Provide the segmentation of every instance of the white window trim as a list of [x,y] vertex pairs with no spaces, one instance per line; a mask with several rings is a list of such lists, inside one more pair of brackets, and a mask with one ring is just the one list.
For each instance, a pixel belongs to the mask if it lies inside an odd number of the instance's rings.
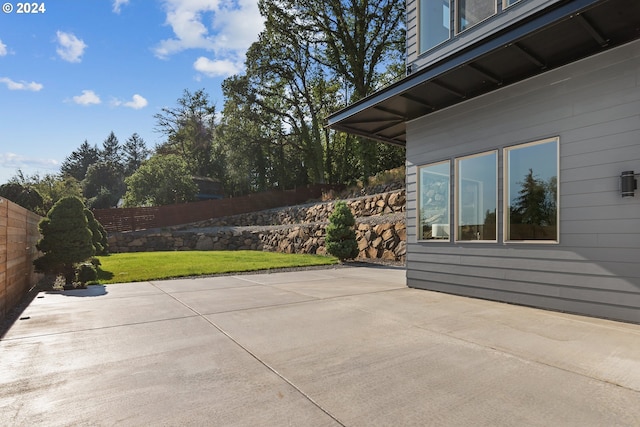
[[[455,158],[454,206],[454,231],[455,243],[469,243],[473,244],[478,243],[498,243],[499,219],[499,202],[498,198],[499,190],[498,164],[499,160],[499,153],[497,149]],[[460,240],[458,235],[459,217],[459,211],[460,207],[459,198],[460,185],[459,180],[460,175],[459,170],[459,162],[463,160],[489,155],[491,154],[495,154],[495,163],[496,179],[495,183],[496,205],[495,207],[496,211],[496,239],[490,240]]]
[[[515,245],[524,244],[547,245],[556,245],[560,244],[560,189],[560,137],[556,136],[526,143],[518,144],[506,147],[502,149],[503,157],[503,204],[502,208],[503,238],[504,244]],[[556,166],[557,188],[556,215],[556,240],[509,240],[508,226],[509,222],[507,216],[510,211],[509,204],[509,183],[508,152],[513,149],[522,148],[548,143],[554,141],[556,142]]]

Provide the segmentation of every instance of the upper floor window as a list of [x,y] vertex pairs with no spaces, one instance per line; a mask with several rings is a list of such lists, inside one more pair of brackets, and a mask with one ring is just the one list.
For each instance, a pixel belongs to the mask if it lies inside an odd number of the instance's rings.
[[464,31],[502,11],[517,3],[523,2],[525,0],[418,0],[418,48],[420,54],[430,50]]
[[419,7],[419,46],[420,52],[425,52],[450,38],[450,23],[451,19],[450,8],[450,0],[420,0]]
[[496,0],[457,0],[456,28],[457,32],[461,32],[491,16],[496,13]]

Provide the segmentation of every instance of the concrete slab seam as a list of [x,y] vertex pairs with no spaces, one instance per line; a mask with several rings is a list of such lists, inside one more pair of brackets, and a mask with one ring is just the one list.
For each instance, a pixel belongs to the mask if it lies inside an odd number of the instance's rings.
[[182,316],[170,318],[159,319],[141,322],[136,322],[90,328],[71,330],[35,335],[24,336],[5,338],[0,339],[0,342],[27,340],[44,337],[76,333],[83,332],[103,330],[116,328],[149,324],[184,319],[202,316],[198,314],[195,314],[191,316]]
[[[277,376],[299,393],[312,404],[341,426],[346,427],[346,424],[345,424],[327,409],[317,402],[310,396],[270,365],[234,338],[221,327],[201,313],[187,304],[167,292],[163,291],[169,296],[190,310],[203,319],[221,333],[255,360]],[[283,305],[290,305],[288,304],[280,304]]]

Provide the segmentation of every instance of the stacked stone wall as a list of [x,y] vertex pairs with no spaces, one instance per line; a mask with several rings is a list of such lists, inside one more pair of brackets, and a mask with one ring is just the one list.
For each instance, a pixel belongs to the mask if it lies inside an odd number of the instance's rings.
[[[225,217],[167,229],[111,234],[109,238],[110,251],[117,252],[192,250],[257,250],[290,253],[327,254],[324,243],[326,226],[336,201],[322,203],[310,204]],[[406,254],[406,228],[404,219],[405,205],[405,190],[399,190],[385,193],[345,200],[356,218],[356,235],[360,252],[358,258],[367,259],[379,259],[404,262]]]

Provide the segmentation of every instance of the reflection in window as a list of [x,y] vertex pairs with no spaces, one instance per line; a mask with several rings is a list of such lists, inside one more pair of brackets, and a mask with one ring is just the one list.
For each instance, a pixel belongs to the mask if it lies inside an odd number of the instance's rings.
[[504,0],[503,3],[503,8],[506,8],[520,1],[521,0]]
[[419,203],[418,207],[419,223],[418,238],[422,240],[450,240],[449,210],[450,200],[449,201],[450,185],[450,162],[447,161],[439,163],[433,164],[419,168]]
[[512,147],[505,150],[505,200],[507,204],[505,211],[505,239],[511,241],[523,241],[527,240],[542,241],[558,241],[558,138],[553,138],[546,140]]
[[460,32],[484,20],[490,16],[496,13],[496,4],[495,0],[458,0],[457,5],[458,5],[457,20],[457,32]]
[[457,230],[456,239],[460,241],[483,240],[495,241],[497,237],[497,225],[496,221],[497,203],[497,152],[492,152],[479,155],[456,159],[457,193],[456,214]]
[[419,43],[420,52],[424,52],[436,46],[449,38],[450,18],[450,0],[421,0],[419,6],[419,32],[420,36]]

